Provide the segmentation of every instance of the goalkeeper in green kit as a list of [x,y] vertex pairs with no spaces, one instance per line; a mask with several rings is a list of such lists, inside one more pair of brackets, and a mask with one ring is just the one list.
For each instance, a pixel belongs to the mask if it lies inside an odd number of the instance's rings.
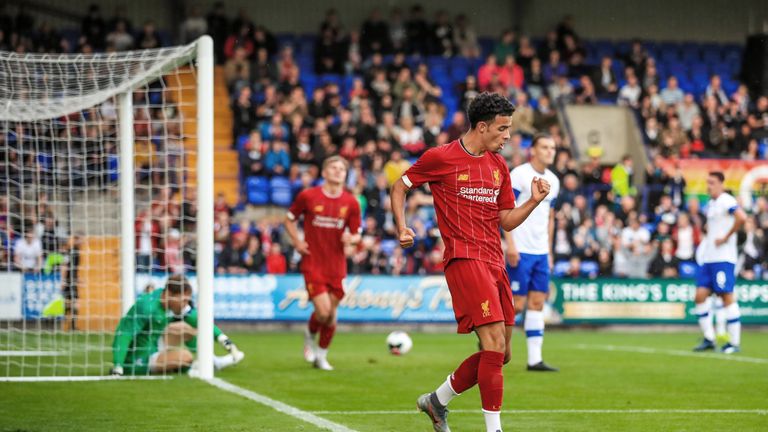
[[[196,349],[197,321],[197,310],[191,307],[192,289],[185,277],[181,275],[174,275],[169,277],[165,287],[140,296],[128,312],[120,321],[116,330],[113,346],[113,367],[111,371],[112,375],[139,375],[172,373],[191,369],[190,373],[194,372],[194,353]],[[217,370],[239,363],[245,356],[218,327],[214,326],[214,337],[229,352],[225,356],[214,356],[214,365]]]

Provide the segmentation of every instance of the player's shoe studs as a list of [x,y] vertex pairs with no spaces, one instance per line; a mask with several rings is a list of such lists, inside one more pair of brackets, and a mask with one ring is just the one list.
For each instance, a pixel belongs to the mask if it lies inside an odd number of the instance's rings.
[[314,339],[309,331],[305,332],[304,345],[304,355],[305,361],[310,363],[314,363],[316,359],[315,348],[315,344]]
[[714,350],[715,348],[715,343],[711,340],[704,338],[700,344],[693,348],[694,353],[695,352],[701,352],[709,350]]
[[440,404],[435,392],[421,395],[417,400],[417,408],[429,416],[432,422],[434,431],[437,432],[451,432],[447,422],[448,409],[444,406]]
[[733,345],[729,343],[726,343],[726,344],[722,346],[721,351],[722,353],[727,354],[732,354],[740,352],[740,348],[737,346]]
[[559,371],[559,369],[555,367],[548,365],[542,361],[538,363],[533,365],[528,365],[527,368],[528,371],[545,372],[555,372]]
[[329,364],[329,363],[326,359],[322,359],[318,358],[314,360],[314,367],[318,369],[326,371],[331,371],[335,369]]

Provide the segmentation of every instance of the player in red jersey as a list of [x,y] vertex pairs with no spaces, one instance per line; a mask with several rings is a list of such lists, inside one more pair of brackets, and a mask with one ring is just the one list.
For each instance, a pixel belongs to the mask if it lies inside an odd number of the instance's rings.
[[483,349],[466,359],[435,392],[420,396],[416,405],[430,417],[435,431],[448,432],[446,405],[454,397],[478,383],[487,432],[501,432],[500,413],[503,396],[503,381],[502,366],[510,359],[510,341],[514,317],[514,306],[505,269],[498,226],[509,231],[519,226],[548,194],[550,186],[544,179],[534,178],[531,185],[533,198],[516,208],[507,163],[497,153],[509,139],[514,106],[505,98],[497,94],[482,93],[473,100],[468,109],[470,128],[463,138],[429,150],[393,185],[391,195],[392,208],[402,248],[413,246],[414,232],[406,226],[404,218],[404,201],[408,190],[428,182],[433,195],[438,224],[445,246],[444,261],[446,278],[451,295],[459,333],[476,332]]
[[[359,203],[352,194],[343,189],[348,169],[348,162],[340,156],[331,156],[324,161],[322,169],[323,185],[307,189],[299,193],[286,215],[285,226],[294,247],[302,256],[301,269],[304,276],[306,289],[314,306],[314,311],[310,318],[305,336],[304,353],[306,361],[313,363],[315,367],[324,370],[333,370],[327,360],[327,352],[336,328],[337,307],[344,295],[342,281],[346,276],[347,271],[344,245],[359,243],[361,236],[361,213]],[[297,225],[298,219],[304,215],[304,240],[299,237]],[[315,347],[315,336],[319,331],[319,340]]]

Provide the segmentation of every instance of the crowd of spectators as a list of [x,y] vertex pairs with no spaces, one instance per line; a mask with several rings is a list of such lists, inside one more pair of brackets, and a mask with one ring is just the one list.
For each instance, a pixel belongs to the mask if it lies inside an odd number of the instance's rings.
[[[703,91],[680,85],[675,74],[663,68],[642,42],[632,42],[626,50],[598,56],[578,34],[569,16],[539,40],[507,29],[493,45],[483,44],[468,16],[438,12],[429,20],[422,8],[374,10],[360,27],[346,26],[341,13],[329,9],[313,37],[292,39],[288,44],[249,17],[245,8],[231,18],[222,3],[216,3],[205,17],[199,8],[191,8],[179,35],[184,42],[206,33],[214,35],[216,55],[231,95],[234,124],[232,148],[238,151],[242,177],[287,178],[295,193],[319,182],[319,165],[325,157],[338,153],[351,162],[347,186],[358,198],[365,216],[362,244],[349,252],[350,271],[380,274],[420,274],[440,272],[442,246],[428,189],[409,194],[406,217],[418,236],[414,248],[404,251],[396,247],[394,228],[389,209],[389,186],[426,150],[458,138],[467,128],[463,110],[481,90],[507,94],[516,104],[512,142],[503,149],[511,168],[526,161],[530,137],[540,131],[552,135],[558,148],[554,170],[563,184],[557,201],[554,246],[557,274],[564,276],[674,277],[687,274],[706,219],[697,198],[684,196],[685,181],[674,161],[683,158],[727,157],[748,160],[761,159],[768,134],[768,97],[749,93],[742,84],[732,88],[736,77],[713,74]],[[561,103],[593,104],[612,103],[626,104],[636,112],[651,156],[647,167],[635,167],[629,157],[615,166],[602,165],[598,154],[584,165],[574,159],[569,135],[562,130],[556,113]],[[297,271],[300,256],[292,250],[278,220],[250,220],[219,199],[216,208],[216,271],[229,273]],[[96,5],[84,21],[76,48],[41,30],[32,34],[4,30],[0,45],[18,52],[113,50],[152,47],[164,39],[149,22],[138,32],[118,12],[112,20],[102,19]],[[175,211],[152,205],[137,219],[137,246],[143,267],[179,268],[179,261],[190,267],[192,252],[168,259],[166,242],[183,252],[185,241],[172,234]],[[768,202],[759,198],[743,234],[741,277],[760,277],[765,266]],[[636,170],[644,171],[647,188],[634,183]],[[449,66],[465,65],[465,76],[445,69]],[[147,265],[141,251],[154,251]]]

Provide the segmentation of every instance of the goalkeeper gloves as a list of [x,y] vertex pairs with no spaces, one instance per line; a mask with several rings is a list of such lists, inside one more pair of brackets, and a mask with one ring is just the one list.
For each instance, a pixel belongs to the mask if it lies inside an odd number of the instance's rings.
[[233,349],[237,350],[236,346],[233,343],[225,334],[220,334],[217,339],[221,346],[223,346],[227,351],[231,353]]
[[115,366],[110,370],[110,374],[113,376],[123,376],[124,373],[123,368],[122,366],[118,365],[116,366]]

